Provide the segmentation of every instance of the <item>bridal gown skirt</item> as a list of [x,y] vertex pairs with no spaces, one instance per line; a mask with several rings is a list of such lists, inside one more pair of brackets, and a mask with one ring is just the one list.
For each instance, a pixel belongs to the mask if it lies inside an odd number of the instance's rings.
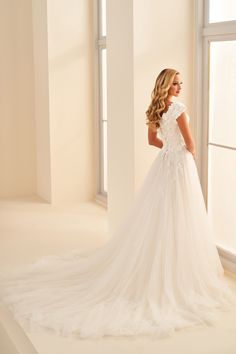
[[9,306],[18,321],[28,330],[40,326],[54,330],[63,335],[73,334],[82,337],[101,337],[105,335],[150,335],[158,338],[169,334],[178,329],[214,323],[219,317],[219,310],[229,309],[233,300],[232,294],[225,280],[224,273],[213,238],[207,215],[197,170],[192,154],[183,146],[181,150],[174,152],[162,147],[154,160],[129,210],[108,242],[98,249],[85,253],[74,252],[64,257],[51,256],[44,258],[33,264],[1,279],[2,300]]

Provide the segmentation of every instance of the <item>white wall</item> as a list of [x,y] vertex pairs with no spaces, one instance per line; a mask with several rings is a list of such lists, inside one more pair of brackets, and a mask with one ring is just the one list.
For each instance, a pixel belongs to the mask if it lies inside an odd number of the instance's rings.
[[51,150],[52,196],[52,202],[75,201],[86,201],[92,199],[95,193],[95,172],[94,149],[93,92],[93,52],[92,41],[93,21],[92,0],[51,0],[47,2],[48,19],[48,49],[49,83],[50,128]]
[[91,200],[95,193],[95,172],[93,98],[93,17],[92,0],[2,0],[0,6],[0,27],[1,53],[0,78],[0,163],[1,167],[0,180],[0,197],[4,197],[37,194],[48,202],[77,202]]
[[[108,72],[108,200],[108,213],[110,230],[113,230],[120,221],[134,198],[134,194],[139,188],[148,171],[150,166],[158,151],[155,147],[148,145],[146,119],[145,113],[149,104],[156,77],[161,70],[166,67],[173,67],[180,71],[184,84],[180,99],[188,106],[188,111],[191,118],[192,104],[193,68],[193,20],[194,12],[193,1],[185,0],[174,1],[132,0],[116,2],[112,0],[107,0],[107,13],[108,21],[107,26]],[[193,130],[193,116],[190,121]]]
[[36,172],[35,139],[34,104],[34,86],[33,63],[32,18],[31,0],[20,1],[16,0],[2,0],[0,11],[0,120],[0,197],[9,197],[33,194],[36,189]]
[[133,198],[134,192],[134,119],[133,93],[134,95],[133,80],[133,0],[122,0],[118,1],[108,0],[107,3],[107,66],[108,90],[107,94],[108,108],[108,206],[109,229],[113,230],[126,211]]
[[[54,202],[91,200],[95,195],[93,96],[93,21],[92,0],[44,0],[40,2],[33,0],[33,26],[31,0],[21,2],[14,0],[1,1],[0,21],[1,31],[1,65],[0,144],[0,195],[18,195],[33,194],[36,190],[36,170],[37,172],[37,191],[45,199]],[[192,68],[193,6],[192,1],[184,0],[164,2],[148,0],[144,2],[140,0],[120,0],[119,2],[108,0],[108,33],[107,37],[108,57],[108,182],[109,194],[108,198],[109,218],[113,227],[125,212],[148,170],[157,150],[147,144],[147,127],[145,123],[145,111],[150,101],[150,95],[158,72],[166,66],[173,66],[180,70],[184,83],[183,93],[181,98],[188,106],[191,117],[192,95]],[[37,145],[37,161],[35,147]]]
[[145,7],[143,0],[134,0],[134,110],[135,132],[135,191],[139,188],[147,172],[152,161],[160,150],[158,148],[148,145],[146,119],[145,113],[151,100],[151,91],[153,90],[156,78],[159,72],[166,67],[176,68],[180,72],[183,83],[181,94],[177,100],[184,102],[187,106],[190,117],[191,130],[193,131],[192,102],[193,78],[193,30],[194,8],[193,1],[185,0],[177,0],[161,1],[145,0]]

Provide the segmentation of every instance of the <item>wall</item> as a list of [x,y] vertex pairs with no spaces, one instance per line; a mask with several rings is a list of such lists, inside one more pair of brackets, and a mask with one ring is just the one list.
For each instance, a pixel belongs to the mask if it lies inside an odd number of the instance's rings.
[[[93,27],[92,0],[54,0],[37,2],[33,0],[33,20],[30,0],[19,2],[15,0],[1,1],[0,23],[1,29],[1,58],[0,73],[1,77],[0,132],[0,161],[1,165],[0,184],[0,196],[13,196],[38,193],[46,200],[54,202],[62,202],[83,201],[92,199],[95,194],[93,96]],[[166,66],[178,67],[185,83],[181,99],[187,104],[191,117],[192,97],[192,66],[193,2],[186,0],[179,0],[178,4],[172,0],[168,2],[147,0],[144,5],[142,0],[122,0],[118,2],[108,0],[108,33],[107,37],[108,57],[108,132],[108,182],[109,192],[108,203],[111,225],[115,224],[125,212],[133,198],[157,152],[155,148],[147,144],[147,128],[145,124],[145,111],[150,101],[150,96],[157,73]]]
[[34,90],[33,57],[32,22],[32,15],[31,0],[20,1],[16,0],[1,0],[0,23],[0,79],[0,163],[1,168],[0,177],[0,197],[10,197],[34,194],[36,189],[35,123],[34,120]]
[[133,97],[134,91],[133,82],[133,0],[120,0],[119,2],[108,0],[107,5],[107,73],[108,129],[108,215],[110,230],[112,231],[125,213],[133,198],[134,192],[134,114]]
[[94,149],[93,92],[93,50],[92,41],[93,21],[92,0],[51,0],[47,2],[48,40],[49,91],[50,129],[51,148],[52,202],[61,202],[86,201],[92,199],[95,193],[95,172]]
[[193,130],[192,102],[193,82],[193,30],[194,8],[193,1],[185,0],[173,1],[159,1],[147,0],[144,7],[142,0],[134,0],[134,110],[135,132],[135,191],[139,188],[153,160],[158,153],[159,149],[153,146],[148,145],[147,134],[147,125],[145,125],[146,116],[145,113],[151,100],[151,91],[153,90],[156,78],[159,72],[166,67],[176,68],[180,72],[183,83],[181,94],[176,100],[184,102],[187,105],[190,118],[191,131],[195,134]]
[[0,197],[13,197],[37,194],[47,202],[74,202],[91,200],[95,193],[95,172],[93,100],[93,15],[92,0],[26,0],[22,1],[12,0],[1,1],[0,22],[1,57],[0,74],[0,162],[1,166],[0,181]]
[[[158,151],[155,147],[148,145],[146,119],[145,113],[149,104],[156,77],[161,70],[166,67],[174,67],[180,71],[184,84],[181,96],[179,100],[184,102],[188,107],[188,112],[191,116],[192,108],[193,76],[193,29],[194,7],[193,1],[185,0],[176,1],[172,0],[167,2],[148,0],[144,2],[140,0],[119,1],[118,5],[114,0],[107,0],[107,38],[108,60],[108,192],[108,214],[110,230],[114,230],[116,226],[122,219],[133,200],[135,193],[141,185]],[[191,127],[194,136],[193,117],[190,119]]]

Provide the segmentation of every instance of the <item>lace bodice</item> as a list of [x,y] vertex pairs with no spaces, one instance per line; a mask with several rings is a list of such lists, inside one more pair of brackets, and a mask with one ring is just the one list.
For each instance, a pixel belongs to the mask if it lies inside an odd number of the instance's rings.
[[[166,113],[163,113],[162,118],[160,122],[160,127],[159,131],[163,142],[163,148],[164,150],[168,149],[170,151],[177,151],[182,150],[185,143],[177,122],[176,118],[180,116],[180,114],[186,110],[186,106],[182,103],[178,102],[173,102]],[[188,115],[188,119],[189,121],[189,117]]]

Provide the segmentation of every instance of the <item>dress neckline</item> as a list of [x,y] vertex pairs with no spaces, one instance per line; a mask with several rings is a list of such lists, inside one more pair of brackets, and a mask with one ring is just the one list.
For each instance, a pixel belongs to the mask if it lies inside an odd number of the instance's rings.
[[172,102],[171,106],[170,104],[167,111],[165,112],[163,112],[162,116],[160,117],[162,117],[170,111],[171,107],[172,106],[176,103],[174,102]]

